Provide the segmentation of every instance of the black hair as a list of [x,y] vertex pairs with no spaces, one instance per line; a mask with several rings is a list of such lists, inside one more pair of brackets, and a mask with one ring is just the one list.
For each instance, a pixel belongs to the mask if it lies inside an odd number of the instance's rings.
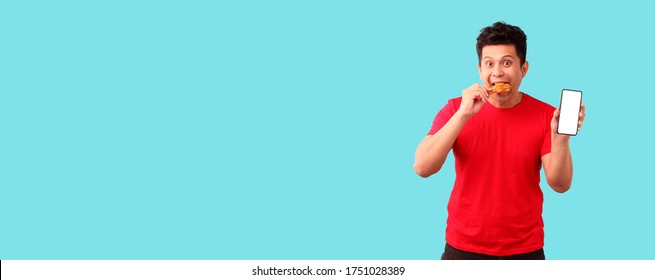
[[482,49],[486,46],[491,45],[496,45],[511,44],[515,46],[517,54],[520,60],[521,66],[526,61],[527,45],[527,37],[523,31],[517,26],[507,24],[504,22],[500,21],[481,29],[479,36],[477,38],[476,50],[478,55],[479,63],[481,62]]

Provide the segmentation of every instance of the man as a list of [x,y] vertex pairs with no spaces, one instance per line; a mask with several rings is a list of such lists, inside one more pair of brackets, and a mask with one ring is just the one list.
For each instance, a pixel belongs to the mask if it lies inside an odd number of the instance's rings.
[[[463,90],[461,97],[449,100],[436,116],[431,129],[416,150],[414,169],[419,176],[428,177],[439,172],[451,148],[455,158],[456,178],[449,202],[446,235],[446,247],[441,259],[545,259],[543,248],[544,236],[542,215],[543,197],[539,184],[541,166],[543,165],[548,185],[557,192],[562,193],[567,191],[571,186],[573,165],[569,145],[569,136],[556,133],[560,110],[518,90],[522,80],[526,75],[530,64],[526,60],[527,37],[519,27],[497,22],[481,30],[476,47],[479,59],[478,70],[483,84],[475,84]],[[579,130],[584,119],[584,105],[582,105],[578,125]],[[490,89],[497,86],[506,88],[506,92]]]

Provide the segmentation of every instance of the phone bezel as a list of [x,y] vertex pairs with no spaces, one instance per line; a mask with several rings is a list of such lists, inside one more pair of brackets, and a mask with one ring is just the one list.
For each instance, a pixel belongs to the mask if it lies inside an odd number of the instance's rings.
[[[583,93],[581,90],[567,89],[562,89],[560,97],[560,101],[559,108],[561,111],[563,96],[565,91],[579,92],[580,94],[580,103],[579,107],[581,107],[583,95]],[[557,129],[557,133],[563,135],[576,136],[578,132],[577,128],[575,134],[561,133],[559,129],[560,128],[559,124],[559,120],[558,119]],[[577,118],[577,123],[580,119],[579,113],[581,109],[581,108],[579,108]]]

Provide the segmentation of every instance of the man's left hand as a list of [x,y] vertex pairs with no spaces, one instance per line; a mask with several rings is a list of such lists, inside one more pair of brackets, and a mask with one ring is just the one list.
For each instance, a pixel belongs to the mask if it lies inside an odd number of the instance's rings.
[[[553,116],[551,123],[552,139],[553,143],[564,143],[568,141],[571,136],[557,133],[558,122],[559,122],[560,109],[559,108],[554,111]],[[585,118],[585,106],[583,102],[581,104],[578,123],[577,130],[580,131]]]

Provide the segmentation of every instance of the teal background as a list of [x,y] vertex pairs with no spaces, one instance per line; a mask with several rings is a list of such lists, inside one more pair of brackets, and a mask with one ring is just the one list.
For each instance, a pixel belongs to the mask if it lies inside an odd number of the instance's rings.
[[474,41],[480,29],[500,19],[519,26],[527,33],[530,69],[520,89],[555,106],[562,88],[582,89],[588,114],[582,132],[570,141],[576,170],[571,191],[559,195],[543,183],[546,250],[548,259],[655,259],[653,156],[652,134],[653,7],[644,1],[580,4],[573,1],[440,3],[425,1],[1,1],[0,12],[0,259],[438,259],[443,249],[447,201],[455,177],[451,156],[441,173],[424,180],[413,173],[414,150],[430,127],[433,117],[449,98],[459,96],[463,89],[479,81]]

